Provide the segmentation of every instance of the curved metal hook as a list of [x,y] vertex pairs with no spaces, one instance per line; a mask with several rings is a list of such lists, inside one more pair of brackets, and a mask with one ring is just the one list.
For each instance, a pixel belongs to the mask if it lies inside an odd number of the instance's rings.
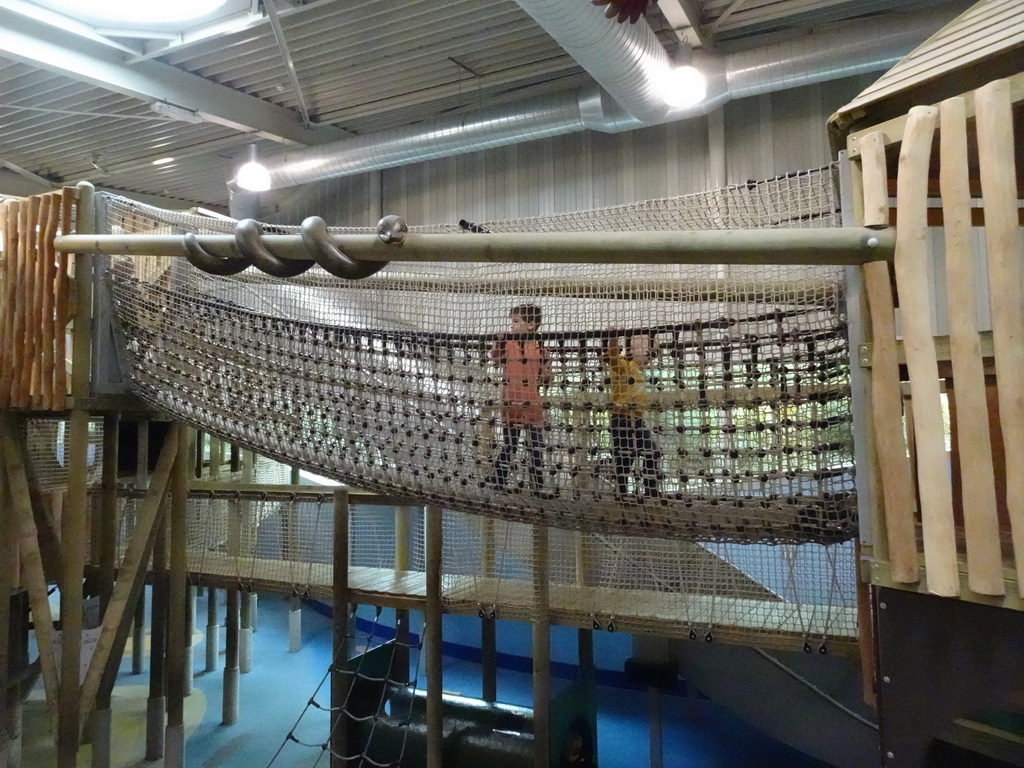
[[195,234],[190,232],[184,235],[184,245],[186,252],[186,257],[190,264],[203,271],[214,275],[225,276],[235,275],[249,267],[252,263],[247,257],[233,258],[224,258],[208,252],[201,246]]
[[323,269],[336,276],[348,279],[360,279],[370,276],[386,266],[388,262],[371,262],[354,260],[343,253],[331,242],[325,221],[321,217],[311,216],[303,221],[300,228],[303,243],[314,259]]
[[238,249],[247,258],[251,260],[252,264],[262,271],[274,277],[285,278],[293,277],[303,273],[312,267],[314,262],[305,260],[289,260],[283,259],[270,252],[261,240],[262,226],[255,219],[243,219],[238,222],[235,228],[235,238]]

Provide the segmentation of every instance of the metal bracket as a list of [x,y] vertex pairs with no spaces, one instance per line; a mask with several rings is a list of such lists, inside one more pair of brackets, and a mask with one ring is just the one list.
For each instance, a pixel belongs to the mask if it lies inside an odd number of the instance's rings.
[[859,366],[863,368],[872,368],[873,352],[873,344],[869,342],[857,345],[857,354]]

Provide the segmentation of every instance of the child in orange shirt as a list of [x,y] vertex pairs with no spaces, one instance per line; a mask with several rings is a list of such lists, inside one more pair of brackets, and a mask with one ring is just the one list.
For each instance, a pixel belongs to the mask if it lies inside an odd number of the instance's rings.
[[543,495],[544,446],[543,429],[545,418],[538,387],[549,385],[551,376],[550,357],[536,333],[541,321],[541,307],[529,304],[513,307],[510,311],[511,333],[499,335],[490,352],[491,360],[502,369],[501,414],[503,445],[494,462],[494,472],[491,478],[491,484],[500,490],[506,489],[511,460],[518,447],[520,437],[524,431],[528,434],[532,460],[529,470],[531,488],[535,495]]

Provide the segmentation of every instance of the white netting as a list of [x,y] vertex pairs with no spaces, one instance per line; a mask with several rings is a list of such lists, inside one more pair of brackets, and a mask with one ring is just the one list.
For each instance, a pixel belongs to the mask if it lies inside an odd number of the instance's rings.
[[[347,282],[315,268],[299,278],[281,281],[250,268],[236,277],[217,277],[196,270],[181,259],[115,257],[110,271],[129,379],[137,394],[182,419],[275,458],[371,490],[442,502],[450,508],[523,522],[646,537],[745,542],[847,541],[855,531],[848,376],[841,270],[827,267],[449,264],[395,264],[364,280]],[[833,169],[828,168],[708,193],[576,214],[467,226],[490,232],[834,226],[836,206]],[[156,209],[120,198],[105,199],[107,228],[126,233],[231,232],[231,223]],[[458,227],[432,227],[419,232],[457,231]]]

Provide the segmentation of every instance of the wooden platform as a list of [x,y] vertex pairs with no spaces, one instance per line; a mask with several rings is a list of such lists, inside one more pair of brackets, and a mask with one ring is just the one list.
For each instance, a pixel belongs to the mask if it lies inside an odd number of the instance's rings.
[[[666,637],[691,638],[691,630],[703,643],[711,631],[711,640],[793,650],[809,638],[816,648],[822,636],[828,637],[828,652],[849,655],[856,654],[856,608],[801,604],[776,600],[761,600],[683,593],[558,584],[550,585],[551,620],[553,624],[592,629],[596,619],[601,629]],[[332,599],[333,568],[331,564],[239,557],[213,552],[197,553],[189,552],[189,571],[194,582],[220,587],[232,587],[325,599]],[[498,619],[533,621],[533,584],[527,581],[446,574],[442,578],[444,607],[449,614],[474,615],[496,604]],[[352,566],[348,575],[354,603],[423,611],[426,605],[426,581],[424,572]]]

